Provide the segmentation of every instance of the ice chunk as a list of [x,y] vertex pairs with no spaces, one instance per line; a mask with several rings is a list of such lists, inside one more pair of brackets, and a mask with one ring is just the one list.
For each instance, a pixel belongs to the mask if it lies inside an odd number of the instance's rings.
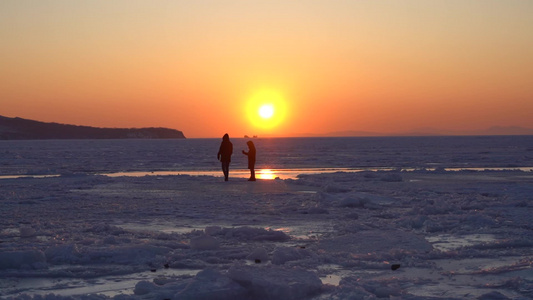
[[187,285],[183,290],[175,294],[175,299],[189,300],[187,299],[196,300],[201,300],[203,299],[208,300],[215,299],[220,300],[243,299],[247,293],[246,289],[236,282],[228,277],[215,270],[207,269],[198,273],[192,282]]
[[349,190],[351,189],[342,186],[331,184],[324,187],[324,191],[328,193],[343,193],[351,191]]
[[114,236],[108,236],[106,237],[101,241],[105,244],[114,245],[118,243],[116,237]]
[[69,244],[65,245],[54,246],[49,248],[44,251],[47,261],[54,263],[75,263],[79,260],[81,256],[79,251],[76,245]]
[[246,257],[249,260],[255,261],[259,260],[261,262],[265,262],[269,260],[269,257],[267,251],[263,248],[256,248],[251,254]]
[[387,182],[402,182],[403,180],[402,176],[396,173],[389,173],[391,174],[386,174],[381,177],[381,180]]
[[16,269],[20,268],[24,266],[31,267],[35,268],[39,263],[43,263],[46,261],[44,253],[42,251],[34,250],[27,250],[23,251],[16,251],[0,252],[0,270],[7,269]]
[[306,270],[295,268],[284,268],[272,265],[268,266],[260,265],[252,266],[233,266],[228,273],[228,277],[246,287],[250,294],[252,299],[307,299],[311,296],[319,293],[322,287],[322,283],[319,278],[315,273]]
[[369,282],[363,283],[363,286],[366,290],[375,295],[379,298],[390,298],[394,296],[400,296],[402,292],[401,288],[397,285],[393,283],[387,284],[382,283],[384,282],[377,282],[371,281]]
[[386,252],[393,250],[399,250],[411,252],[429,252],[432,248],[431,244],[423,238],[411,233],[398,230],[369,230],[332,238],[328,239],[324,239],[319,242],[319,248],[332,253],[340,252],[361,253]]
[[332,204],[330,203],[333,202],[334,202],[338,200],[338,199],[336,196],[329,193],[321,192],[320,191],[316,194],[316,198],[324,205]]
[[20,231],[20,236],[23,237],[31,237],[35,235],[36,233],[35,229],[34,229],[31,227],[22,227],[18,230]]
[[309,209],[308,210],[306,213],[311,214],[329,214],[329,211],[326,209],[318,207],[313,207]]
[[213,250],[218,248],[220,244],[220,242],[215,238],[208,235],[200,235],[202,236],[195,237],[190,240],[190,245],[191,249],[200,250]]
[[100,249],[96,249],[86,252],[82,260],[86,263],[92,262],[107,263],[113,263],[129,265],[135,264],[136,265],[155,262],[153,261],[160,259],[160,257],[167,254],[172,249],[165,247],[161,247],[149,245],[144,245],[132,245],[115,247]]
[[499,292],[495,291],[492,291],[492,292],[484,294],[478,297],[477,299],[482,300],[504,300],[511,299],[507,297]]
[[[167,280],[164,284],[160,286],[161,280],[157,279],[154,279],[154,282],[145,281],[141,281],[136,284],[133,292],[137,296],[142,296],[142,299],[173,299],[174,294],[178,292],[183,290],[189,282],[188,280],[180,282]],[[124,299],[132,299],[130,296]]]
[[219,226],[207,226],[205,229],[205,233],[208,235],[213,235],[221,231],[223,229]]
[[358,192],[357,193],[353,193],[348,197],[342,200],[339,204],[339,206],[344,207],[351,207],[364,208],[377,209],[383,206],[388,206],[392,204],[396,201],[394,198],[383,196],[366,193]]
[[281,265],[289,261],[291,261],[298,260],[307,257],[311,256],[310,252],[304,249],[300,249],[288,247],[277,247],[274,251],[272,255],[272,263],[277,265]]
[[95,225],[91,228],[87,229],[88,232],[95,233],[107,233],[111,235],[118,235],[123,234],[126,232],[122,228],[115,226],[103,223],[100,223]]
[[225,228],[221,233],[225,235],[225,238],[233,238],[246,241],[250,240],[261,241],[286,241],[290,239],[288,235],[283,232],[270,229],[247,227],[246,225],[245,227],[231,228]]
[[146,281],[140,281],[135,285],[134,292],[135,295],[145,295],[150,293],[157,289],[157,287],[154,283]]
[[340,208],[341,207],[349,207],[360,208],[364,208],[366,204],[370,202],[368,199],[359,197],[349,197],[344,199],[339,203]]

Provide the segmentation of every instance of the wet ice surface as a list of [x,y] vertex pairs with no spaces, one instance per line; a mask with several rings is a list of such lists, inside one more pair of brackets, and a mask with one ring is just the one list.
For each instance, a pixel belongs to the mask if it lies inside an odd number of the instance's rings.
[[[426,137],[360,138],[303,138],[253,139],[257,149],[257,169],[337,168],[374,168],[378,167],[395,168],[450,168],[477,167],[486,168],[533,167],[531,157],[533,150],[533,136],[512,136],[482,137]],[[0,175],[28,175],[87,173],[146,172],[171,171],[210,171],[219,170],[216,155],[221,139],[187,139],[181,140],[75,140],[11,141],[0,141],[1,157]],[[246,157],[239,152],[246,149],[246,139],[233,139],[234,153],[230,169],[246,169],[247,165]]]
[[[437,170],[426,171],[439,153],[428,151],[430,158],[419,153],[421,163],[417,166],[413,155],[404,167],[415,167],[415,172],[381,171],[345,172],[301,176],[297,179],[247,181],[243,178],[230,178],[229,183],[212,176],[162,175],[135,177],[113,177],[93,175],[94,168],[80,173],[78,162],[61,160],[65,152],[44,148],[44,152],[57,152],[31,168],[34,173],[64,174],[60,177],[5,179],[0,180],[0,297],[25,299],[50,294],[50,299],[78,298],[89,293],[89,298],[178,299],[357,299],[391,298],[416,299],[495,299],[529,299],[533,297],[533,242],[532,223],[533,173],[517,171],[444,171],[457,157],[449,154]],[[471,147],[474,155],[462,147],[458,157],[472,157],[469,165],[500,167],[531,167],[532,147],[528,139],[510,147],[508,142],[493,147],[490,154],[480,154],[477,143]],[[178,157],[165,157],[134,155],[120,166],[109,152],[110,159],[97,160],[92,164],[102,171],[121,171],[134,164],[150,167],[154,161],[184,164]],[[9,156],[19,150],[20,160],[2,158],[3,174],[28,173],[32,155],[39,156],[16,143],[1,150]],[[347,149],[327,158],[317,155],[318,161],[341,160],[347,156]],[[391,161],[382,153],[374,155],[376,161]],[[103,143],[116,150],[119,146],[108,141]],[[38,141],[27,142],[36,152]],[[395,153],[392,146],[382,152]],[[483,161],[486,165],[477,164],[475,157]],[[513,149],[511,157],[504,149]],[[241,164],[236,156],[235,165]]]

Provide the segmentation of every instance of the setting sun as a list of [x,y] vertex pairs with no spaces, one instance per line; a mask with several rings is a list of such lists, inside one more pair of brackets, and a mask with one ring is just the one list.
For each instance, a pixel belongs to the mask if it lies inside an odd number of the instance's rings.
[[246,114],[251,124],[260,129],[271,129],[281,124],[286,116],[286,104],[284,98],[279,92],[272,90],[260,90],[252,95],[247,102],[246,107]]
[[267,119],[271,118],[274,114],[274,109],[272,105],[270,104],[265,104],[259,108],[259,114],[262,118]]

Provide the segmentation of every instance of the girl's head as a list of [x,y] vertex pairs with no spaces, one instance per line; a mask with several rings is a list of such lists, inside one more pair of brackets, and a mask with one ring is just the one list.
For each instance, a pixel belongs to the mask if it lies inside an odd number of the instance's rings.
[[247,144],[250,149],[255,149],[255,146],[253,142],[252,141],[248,141]]

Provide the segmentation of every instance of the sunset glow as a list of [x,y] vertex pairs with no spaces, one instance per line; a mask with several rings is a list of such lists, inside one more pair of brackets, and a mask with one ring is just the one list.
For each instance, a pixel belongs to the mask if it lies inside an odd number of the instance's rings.
[[395,1],[242,1],[139,1],[8,1],[0,1],[0,115],[52,122],[103,127],[166,127],[181,130],[188,137],[218,137],[227,132],[231,135],[292,136],[348,131],[394,133],[434,128],[455,131],[477,130],[497,126],[516,126],[533,128],[533,34],[533,2],[516,0],[502,1],[417,0]]
[[264,89],[258,91],[252,95],[248,101],[246,109],[249,121],[254,127],[265,130],[272,129],[278,126],[281,126],[286,116],[286,105],[283,96],[275,90]]

